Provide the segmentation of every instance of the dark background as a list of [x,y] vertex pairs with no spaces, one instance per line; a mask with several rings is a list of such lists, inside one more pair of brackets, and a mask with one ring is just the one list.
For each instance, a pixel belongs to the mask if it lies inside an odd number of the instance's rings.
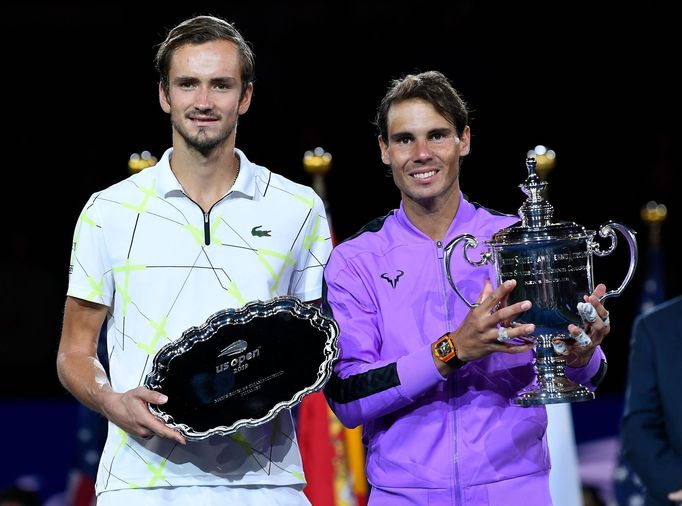
[[[558,218],[574,221],[594,230],[610,219],[637,229],[641,259],[634,279],[620,298],[608,300],[614,328],[604,345],[611,368],[601,392],[623,392],[630,326],[636,314],[650,252],[648,228],[640,219],[640,208],[651,199],[666,204],[669,212],[662,234],[667,297],[679,294],[680,269],[675,236],[680,232],[680,115],[679,40],[672,8],[654,1],[631,8],[576,2],[512,2],[460,1],[438,2],[273,2],[255,1],[196,2],[177,8],[166,2],[10,3],[4,7],[2,61],[4,79],[3,122],[5,140],[3,204],[7,242],[3,241],[2,309],[4,334],[0,365],[0,397],[67,397],[57,380],[54,364],[60,329],[72,236],[77,217],[89,194],[127,176],[129,154],[146,150],[159,157],[172,141],[168,119],[159,107],[153,56],[168,27],[194,14],[218,14],[234,22],[256,51],[256,80],[252,109],[241,120],[236,143],[253,161],[305,184],[311,179],[302,169],[303,152],[321,145],[333,155],[333,166],[327,178],[327,195],[337,239],[346,238],[371,219],[398,205],[399,196],[381,163],[371,119],[389,80],[405,73],[434,69],[444,72],[463,94],[471,109],[472,152],[463,165],[461,187],[471,200],[514,214],[524,199],[517,186],[525,177],[526,151],[541,143],[557,152],[557,164],[550,176],[548,197]],[[624,277],[628,259],[624,240],[612,256],[595,259],[595,278],[614,289]]]

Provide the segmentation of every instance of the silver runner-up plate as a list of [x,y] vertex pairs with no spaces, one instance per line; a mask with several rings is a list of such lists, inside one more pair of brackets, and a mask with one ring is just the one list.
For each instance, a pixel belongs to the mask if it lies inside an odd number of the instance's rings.
[[321,390],[331,375],[333,362],[338,356],[337,340],[339,327],[334,320],[326,316],[316,307],[291,296],[281,296],[268,301],[253,301],[238,309],[221,310],[210,317],[201,326],[188,328],[179,339],[164,346],[155,356],[152,369],[145,379],[145,386],[168,396],[166,404],[149,404],[150,411],[189,440],[199,440],[214,435],[226,435],[245,427],[253,427],[271,420],[282,410],[292,408],[308,394]]

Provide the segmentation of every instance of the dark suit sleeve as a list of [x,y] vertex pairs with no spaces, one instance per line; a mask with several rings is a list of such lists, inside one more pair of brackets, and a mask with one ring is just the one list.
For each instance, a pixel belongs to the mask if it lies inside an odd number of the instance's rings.
[[672,317],[654,314],[638,318],[633,325],[629,363],[628,382],[622,426],[622,444],[624,456],[638,475],[650,494],[665,502],[667,494],[682,488],[682,456],[680,447],[675,448],[674,442],[679,435],[679,427],[675,425],[682,423],[682,381],[679,381],[682,364],[676,363],[672,356],[680,345],[676,342],[681,336],[674,336],[679,325],[675,320],[681,317],[673,312]]

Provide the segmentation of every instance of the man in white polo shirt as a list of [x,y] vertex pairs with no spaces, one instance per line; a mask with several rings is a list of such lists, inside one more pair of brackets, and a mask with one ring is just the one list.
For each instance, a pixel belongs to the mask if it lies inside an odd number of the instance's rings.
[[[331,240],[323,203],[311,188],[293,182],[251,162],[235,145],[237,118],[248,110],[253,91],[254,59],[248,44],[231,24],[216,17],[197,16],[174,27],[158,50],[156,61],[160,76],[159,96],[162,109],[171,116],[173,146],[164,153],[158,164],[90,196],[75,227],[63,327],[57,363],[60,381],[77,399],[109,420],[108,436],[99,466],[96,487],[99,505],[214,504],[309,504],[302,491],[305,481],[290,411],[282,410],[273,421],[226,436],[189,441],[151,414],[147,403],[164,404],[164,396],[143,386],[157,350],[223,308],[238,308],[250,301],[290,295],[305,301],[320,299],[323,267],[331,250]],[[98,335],[106,319],[109,377],[96,357]]]

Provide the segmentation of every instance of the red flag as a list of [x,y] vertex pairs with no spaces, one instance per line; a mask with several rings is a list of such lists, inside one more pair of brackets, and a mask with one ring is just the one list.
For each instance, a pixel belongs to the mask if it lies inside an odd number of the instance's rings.
[[303,461],[304,471],[307,482],[304,492],[312,504],[316,506],[336,506],[334,484],[334,464],[336,453],[330,434],[330,426],[327,403],[322,392],[316,392],[305,397],[301,403],[298,412],[299,446]]
[[[349,429],[342,426],[329,407],[322,392],[316,392],[305,397],[298,408],[298,429],[297,433],[307,484],[304,492],[314,506],[367,506],[367,483],[364,471],[365,459],[365,451],[361,441],[361,428]],[[331,235],[332,244],[337,245],[331,222],[324,181],[324,176],[331,166],[331,155],[319,147],[304,154],[304,169],[313,175],[313,187],[327,207],[327,218]]]

